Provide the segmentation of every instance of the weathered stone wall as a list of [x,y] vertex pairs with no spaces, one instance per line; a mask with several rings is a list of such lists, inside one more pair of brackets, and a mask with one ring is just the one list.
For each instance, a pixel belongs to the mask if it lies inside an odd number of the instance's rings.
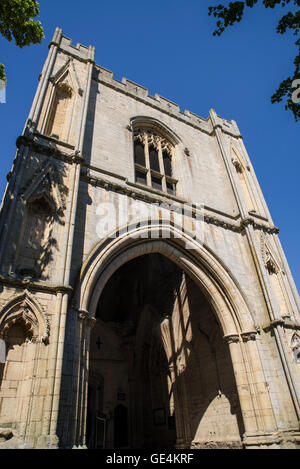
[[[81,288],[90,272],[84,269],[93,264],[93,255],[102,246],[114,244],[109,235],[116,232],[115,219],[121,229],[144,221],[151,206],[153,221],[183,227],[188,238],[197,237],[192,249],[184,249],[194,266],[201,257],[203,277],[209,272],[219,272],[205,286],[218,285],[213,292],[224,300],[220,317],[234,317],[236,332],[228,340],[244,419],[257,431],[245,433],[244,444],[248,446],[294,444],[298,437],[300,336],[299,298],[273,223],[236,123],[225,120],[211,110],[208,118],[204,119],[188,111],[182,113],[177,105],[158,95],[150,96],[145,88],[125,79],[120,82],[114,79],[112,73],[95,65],[93,47],[76,46],[57,29],[41,77],[35,99],[22,135],[18,140],[18,149],[1,207],[0,226],[0,336],[18,308],[28,312],[37,341],[24,345],[25,384],[19,386],[20,376],[18,372],[21,349],[10,353],[0,389],[0,427],[11,424],[14,434],[29,446],[58,446],[57,433],[63,446],[84,445],[88,375],[87,371],[90,331],[86,324],[92,325],[93,318],[81,308]],[[172,166],[177,185],[175,196],[136,183],[133,148],[134,119],[142,116],[166,134],[174,136]],[[228,402],[219,400],[212,406],[214,415],[204,415],[202,422],[211,420],[211,428],[216,427],[215,415],[229,412]],[[22,410],[13,422],[5,421],[10,405],[6,399],[18,400]],[[34,204],[44,207],[45,220],[39,224],[29,214]],[[59,91],[66,101],[55,115],[55,99]],[[173,208],[182,209],[188,205],[183,225]],[[243,330],[238,317],[246,317],[249,330]],[[124,216],[124,206],[133,211],[128,217]],[[195,439],[203,440],[201,425]],[[182,240],[174,239],[172,245],[181,246]],[[219,298],[211,298],[212,304],[221,304]],[[109,259],[111,270],[118,259]],[[195,218],[200,212],[202,219],[197,225]],[[243,304],[243,311],[237,311],[237,304]],[[203,263],[207,254],[210,265]],[[26,314],[20,313],[26,324]],[[36,372],[30,369],[33,361]]]

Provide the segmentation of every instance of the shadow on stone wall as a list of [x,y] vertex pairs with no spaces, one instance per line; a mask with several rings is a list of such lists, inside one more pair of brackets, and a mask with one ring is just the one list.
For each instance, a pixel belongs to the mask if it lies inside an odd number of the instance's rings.
[[[158,448],[175,447],[176,441],[184,447],[207,448],[241,448],[241,438],[244,428],[228,345],[224,342],[219,324],[211,307],[199,289],[176,265],[160,254],[152,254],[137,258],[123,265],[109,280],[101,296],[97,313],[97,323],[91,334],[90,353],[90,372],[112,377],[104,385],[112,395],[110,401],[103,404],[100,414],[107,416],[110,429],[107,434],[108,447],[114,448],[113,416],[114,408],[118,405],[117,396],[118,379],[128,381],[130,385],[124,394],[129,393],[126,403],[131,423],[128,448]],[[169,352],[165,350],[160,332],[162,321],[170,321],[174,335],[171,339]],[[114,368],[113,357],[121,363],[117,372],[113,373]]]

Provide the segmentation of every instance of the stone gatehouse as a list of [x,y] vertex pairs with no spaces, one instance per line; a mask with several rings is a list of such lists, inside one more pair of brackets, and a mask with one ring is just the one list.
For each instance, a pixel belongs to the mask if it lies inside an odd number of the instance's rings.
[[236,123],[220,118],[213,109],[206,120],[188,111],[182,113],[176,104],[158,95],[150,96],[145,88],[126,79],[116,81],[112,73],[94,63],[94,48],[76,45],[57,28],[55,32],[23,133],[17,140],[17,151],[1,207],[0,228],[0,448],[295,448],[299,442],[300,331],[299,298],[273,223]]

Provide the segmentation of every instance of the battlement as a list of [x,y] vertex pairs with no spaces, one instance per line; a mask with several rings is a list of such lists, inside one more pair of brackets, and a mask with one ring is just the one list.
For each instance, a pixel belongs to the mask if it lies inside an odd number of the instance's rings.
[[79,60],[85,61],[90,60],[94,60],[95,47],[91,46],[88,47],[78,43],[74,47],[72,39],[67,37],[62,34],[62,29],[57,27],[54,34],[52,41],[50,43],[49,47],[52,45],[56,45],[60,50],[70,55],[75,57]]
[[200,129],[205,132],[210,134],[216,126],[221,127],[224,132],[231,134],[234,136],[240,136],[240,133],[235,121],[229,121],[217,115],[214,110],[210,110],[210,115],[206,119],[188,110],[181,111],[179,105],[168,99],[158,94],[150,95],[148,89],[126,78],[122,78],[122,81],[115,79],[113,72],[95,64],[93,78],[96,81],[104,84],[120,92],[132,97],[160,110],[192,126]]
[[[213,132],[215,127],[220,127],[224,132],[236,137],[240,136],[240,132],[235,121],[229,121],[217,115],[213,108],[206,119],[188,110],[181,111],[179,105],[168,99],[158,94],[151,96],[147,88],[128,79],[124,78],[120,81],[114,78],[113,72],[105,68],[95,64],[93,74],[93,80],[110,87],[133,98],[141,101],[161,111],[209,134]],[[74,46],[71,39],[63,35],[61,29],[57,28],[55,32],[54,37],[51,44],[56,44],[61,51],[76,58],[81,61],[94,60],[95,49],[91,46],[87,47],[79,43]]]

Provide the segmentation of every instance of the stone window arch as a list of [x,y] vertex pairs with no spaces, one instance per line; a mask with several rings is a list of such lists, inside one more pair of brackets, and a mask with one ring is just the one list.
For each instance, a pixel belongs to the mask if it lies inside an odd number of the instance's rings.
[[51,106],[48,121],[46,127],[45,133],[46,135],[61,141],[67,140],[67,135],[68,131],[67,126],[67,120],[69,112],[73,94],[72,88],[68,82],[59,82],[55,87]]
[[2,353],[0,368],[0,427],[10,429],[10,434],[14,436],[21,436],[25,430],[26,423],[31,400],[33,399],[33,391],[35,384],[36,367],[40,348],[42,342],[47,343],[49,336],[49,328],[48,321],[41,309],[29,295],[25,293],[10,300],[0,313],[0,339],[3,353],[3,343],[4,345],[4,354]]
[[42,308],[28,292],[25,292],[18,296],[14,296],[4,307],[0,312],[0,337],[5,340],[8,330],[16,323],[21,321],[26,332],[27,339],[34,343],[39,342],[49,343],[48,342],[50,330],[49,326],[49,322]]
[[22,392],[22,384],[24,381],[24,373],[26,367],[25,363],[28,363],[26,356],[26,343],[32,336],[23,317],[21,315],[18,319],[7,324],[7,327],[0,340],[4,341],[6,350],[5,357],[5,362],[0,364],[0,426],[5,427],[14,428],[20,419],[19,412],[20,404],[18,397]]
[[152,127],[140,126],[134,127],[134,150],[135,180],[136,182],[170,194],[175,195],[176,191],[177,180],[174,176],[173,166],[172,162],[174,155],[174,146],[169,139],[164,136],[163,133]]

